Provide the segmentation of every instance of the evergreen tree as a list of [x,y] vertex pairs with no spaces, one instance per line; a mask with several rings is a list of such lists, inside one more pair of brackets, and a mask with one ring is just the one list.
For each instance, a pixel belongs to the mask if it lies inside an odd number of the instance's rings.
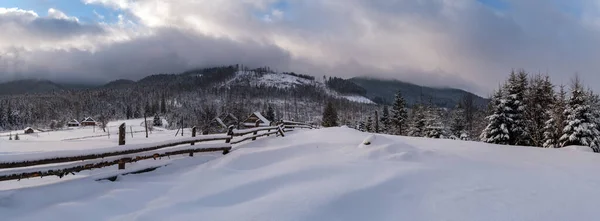
[[544,135],[545,141],[543,147],[550,148],[559,148],[559,140],[563,133],[562,129],[563,130],[566,126],[565,121],[565,112],[567,103],[566,96],[566,92],[563,85],[561,85],[559,92],[555,97],[555,101],[552,108],[547,112],[551,117],[546,123],[544,129]]
[[265,117],[270,121],[274,121],[275,119],[275,115],[274,110],[270,104],[267,109],[267,111]]
[[450,117],[450,133],[457,138],[463,139],[463,137],[463,136],[467,136],[467,137],[464,137],[465,139],[468,137],[467,134],[466,129],[466,121],[464,111],[465,113],[465,111],[461,104],[458,104],[456,108],[451,112]]
[[412,112],[412,119],[409,130],[408,134],[409,136],[418,137],[425,137],[426,117],[423,111],[426,111],[426,108],[419,104],[413,107]]
[[380,120],[381,124],[381,132],[384,133],[389,133],[390,121],[389,115],[389,111],[388,106],[384,106],[383,109],[382,115]]
[[434,107],[429,107],[428,109],[427,107],[426,119],[425,121],[426,123],[424,136],[430,138],[443,138],[444,136],[444,127],[441,121],[439,110],[438,108]]
[[527,124],[533,146],[542,147],[546,141],[545,130],[547,121],[551,119],[552,115],[552,109],[555,98],[553,86],[548,76],[536,75],[538,76],[533,77],[530,84],[527,109],[526,113],[529,120]]
[[512,72],[506,85],[506,112],[508,110],[507,117],[511,119],[506,122],[506,126],[509,132],[509,145],[530,145],[530,134],[527,129],[526,108],[526,100],[528,84],[527,75],[522,69],[518,74]]
[[20,138],[18,134],[19,133],[15,134],[14,140],[20,140]]
[[154,117],[153,122],[153,126],[162,127],[163,125],[162,126],[162,121],[159,115],[157,113]]
[[373,132],[373,123],[372,118],[370,115],[367,119],[365,127],[366,132]]
[[483,142],[497,144],[509,145],[511,140],[510,139],[510,135],[509,126],[511,122],[511,119],[508,115],[509,106],[507,108],[507,102],[504,98],[503,94],[502,89],[499,89],[494,95],[491,102],[492,102],[491,107],[493,109],[493,113],[489,116],[485,118],[489,123],[482,133],[480,137]]
[[328,101],[324,110],[322,120],[323,121],[322,126],[327,127],[334,127],[338,126],[337,120],[338,121],[337,111],[331,101]]
[[165,97],[164,94],[161,99],[160,108],[162,114],[166,114],[167,112],[167,110]]
[[597,137],[599,134],[595,124],[593,114],[588,102],[588,97],[584,91],[578,77],[575,77],[571,90],[571,96],[565,111],[566,117],[566,125],[563,130],[563,134],[560,139],[559,142],[560,147],[564,147],[573,145],[582,146],[588,146],[594,149],[595,152],[598,152]]
[[360,121],[358,126],[358,130],[362,132],[366,132],[366,128],[365,123],[364,121]]
[[405,100],[404,99],[400,91],[398,91],[396,95],[395,100],[392,107],[392,117],[390,120],[391,132],[396,135],[404,135],[406,134],[408,117]]
[[379,117],[378,111],[376,109],[375,113],[374,122],[374,129],[373,127],[374,131],[372,132],[376,133],[379,133],[380,132]]

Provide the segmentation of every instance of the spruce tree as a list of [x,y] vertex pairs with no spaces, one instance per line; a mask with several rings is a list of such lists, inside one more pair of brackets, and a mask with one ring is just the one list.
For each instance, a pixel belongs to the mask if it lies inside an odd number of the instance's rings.
[[565,111],[567,103],[566,98],[566,92],[562,84],[558,93],[555,97],[555,100],[550,110],[548,110],[548,114],[552,117],[546,122],[544,129],[544,137],[545,141],[542,147],[551,148],[557,148],[560,146],[559,143],[560,138],[566,125],[565,122]]
[[450,115],[450,133],[457,138],[463,139],[462,137],[467,136],[466,130],[466,126],[465,111],[461,104],[458,104],[456,108],[453,109]]
[[275,115],[274,110],[271,105],[269,105],[267,110],[266,115],[267,120],[272,121],[276,120],[275,119]]
[[551,110],[555,101],[554,88],[548,76],[536,75],[531,81],[529,90],[527,110],[526,113],[528,121],[528,131],[530,131],[531,145],[539,147],[543,147],[546,140],[545,134],[548,120],[551,120],[552,114]]
[[331,101],[328,101],[324,110],[322,120],[322,126],[327,127],[334,127],[338,126],[337,120],[338,121],[337,111]]
[[508,125],[512,122],[508,112],[507,102],[504,98],[503,92],[501,88],[493,95],[491,103],[492,114],[485,119],[489,122],[487,126],[483,131],[480,137],[483,142],[496,144],[509,145],[511,140],[510,139],[510,134]]
[[153,126],[162,127],[162,121],[159,115],[157,113],[154,117],[153,122]]
[[506,85],[506,97],[507,117],[511,119],[505,123],[509,133],[509,145],[529,145],[531,138],[527,129],[526,108],[526,99],[528,83],[527,74],[522,70],[517,74],[512,72]]
[[373,123],[372,118],[370,115],[367,119],[365,127],[366,132],[373,132]]
[[380,131],[379,115],[378,111],[375,111],[374,123],[373,132],[375,133],[379,133]]
[[571,145],[580,146],[589,146],[596,152],[598,152],[597,137],[599,134],[595,124],[593,114],[588,102],[588,97],[585,92],[578,77],[575,77],[571,90],[571,96],[565,111],[566,117],[566,125],[563,130],[563,134],[560,139],[559,142],[560,147],[573,146]]
[[438,108],[430,106],[427,110],[426,115],[426,123],[424,136],[430,138],[443,138],[444,136],[444,127],[442,123],[440,113]]
[[409,136],[418,137],[425,137],[426,118],[425,114],[426,108],[419,104],[418,104],[413,107],[410,127],[408,133]]
[[406,134],[408,117],[405,100],[404,99],[400,91],[398,91],[396,95],[395,100],[393,104],[391,112],[392,116],[390,123],[391,129],[393,134],[398,135],[404,135]]
[[366,128],[365,123],[364,121],[360,121],[358,126],[358,130],[364,132],[366,132]]
[[384,106],[383,108],[382,115],[380,120],[381,124],[381,132],[384,133],[389,133],[390,124],[389,111],[388,106]]

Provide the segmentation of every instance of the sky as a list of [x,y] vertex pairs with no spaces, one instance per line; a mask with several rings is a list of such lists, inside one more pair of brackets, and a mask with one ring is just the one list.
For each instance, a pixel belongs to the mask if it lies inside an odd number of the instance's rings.
[[217,0],[0,0],[0,81],[28,78],[36,78],[67,82],[106,82],[121,78],[135,80],[157,73],[176,73],[191,69],[221,65],[242,64],[253,67],[268,66],[280,71],[290,71],[317,76],[337,76],[346,78],[362,76],[401,80],[429,86],[462,88],[485,96],[490,94],[507,76],[514,69],[524,69],[532,74],[549,74],[556,84],[568,84],[575,73],[593,89],[600,90],[600,8],[600,0]]

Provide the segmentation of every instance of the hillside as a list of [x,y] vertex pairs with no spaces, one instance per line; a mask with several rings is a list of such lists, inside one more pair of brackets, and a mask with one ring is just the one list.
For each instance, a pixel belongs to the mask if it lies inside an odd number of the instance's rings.
[[377,135],[370,146],[360,145],[369,134],[346,128],[330,128],[318,130],[299,130],[289,133],[283,138],[271,137],[235,146],[235,150],[226,156],[200,155],[175,161],[171,165],[146,174],[123,176],[116,182],[99,182],[88,179],[76,179],[46,186],[0,191],[0,214],[7,220],[194,220],[201,216],[203,220],[344,220],[351,221],[376,220],[380,221],[393,220],[427,221],[434,220],[464,221],[495,220],[597,220],[595,201],[600,197],[597,187],[600,178],[594,175],[600,164],[597,154],[563,149],[551,149],[499,146],[480,143]]
[[394,80],[385,80],[362,77],[355,77],[348,80],[366,89],[368,98],[377,102],[389,103],[392,102],[398,90],[400,90],[409,105],[417,104],[422,98],[423,102],[427,102],[431,99],[436,106],[451,108],[455,107],[462,98],[466,95],[472,95],[475,99],[475,104],[482,106],[487,104],[487,99],[478,96],[469,92],[463,90],[450,88],[441,88],[427,87],[400,81]]
[[28,80],[20,80],[3,83],[0,83],[0,95],[14,95],[32,93],[44,93],[56,91],[66,90],[67,88],[53,82],[45,80],[37,80],[32,79]]

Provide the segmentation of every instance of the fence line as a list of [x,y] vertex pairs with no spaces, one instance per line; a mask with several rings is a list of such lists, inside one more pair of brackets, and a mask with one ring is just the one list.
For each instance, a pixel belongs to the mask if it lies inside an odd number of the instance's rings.
[[[175,155],[188,154],[192,158],[194,153],[222,151],[224,156],[232,150],[232,145],[266,136],[275,135],[284,137],[286,127],[295,125],[280,122],[279,126],[263,127],[259,127],[242,130],[235,130],[232,125],[228,129],[227,134],[208,135],[204,135],[196,137],[195,127],[191,137],[174,141],[166,141],[162,143],[127,145],[106,149],[99,149],[94,153],[89,154],[89,150],[57,152],[57,156],[48,157],[43,155],[48,153],[23,155],[18,160],[0,159],[0,181],[13,180],[18,180],[26,178],[49,176],[57,176],[62,177],[68,174],[73,174],[81,171],[117,165],[120,170],[125,168],[125,164],[148,159],[159,159],[163,157]],[[224,143],[207,143],[195,145],[197,143],[213,141],[224,141]],[[174,147],[185,144],[190,144],[190,146]],[[296,125],[305,128],[313,128],[303,125]],[[235,137],[240,138],[232,141]]]

